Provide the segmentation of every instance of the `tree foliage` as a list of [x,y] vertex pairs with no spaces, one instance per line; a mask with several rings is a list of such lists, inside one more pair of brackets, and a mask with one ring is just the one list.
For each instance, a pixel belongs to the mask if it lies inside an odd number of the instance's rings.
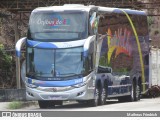
[[12,63],[12,56],[11,56],[5,53],[7,52],[4,51],[4,47],[1,43],[0,45],[0,69],[3,70],[9,70]]
[[14,63],[12,59],[12,56],[6,53],[3,45],[1,43],[0,45],[0,89],[9,88],[13,86],[14,85],[14,81],[15,81],[13,78],[13,77],[15,73],[14,69],[16,69],[12,66],[14,66]]

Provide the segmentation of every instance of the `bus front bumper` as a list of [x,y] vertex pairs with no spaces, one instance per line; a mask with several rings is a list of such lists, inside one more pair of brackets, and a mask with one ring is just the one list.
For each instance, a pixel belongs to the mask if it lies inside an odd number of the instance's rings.
[[55,90],[54,86],[53,88],[47,88],[49,89],[53,89],[53,91],[45,91],[41,89],[35,88],[31,88],[26,86],[26,96],[27,100],[85,100],[94,99],[94,87],[89,87],[88,85],[84,85],[84,86],[76,88],[70,89],[72,90],[59,91],[55,91]]

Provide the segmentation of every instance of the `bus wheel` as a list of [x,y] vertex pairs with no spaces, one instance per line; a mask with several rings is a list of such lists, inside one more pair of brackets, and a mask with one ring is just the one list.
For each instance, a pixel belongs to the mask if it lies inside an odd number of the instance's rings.
[[131,102],[135,101],[136,97],[136,82],[134,80],[132,84],[131,93],[129,97],[128,96],[128,101]]
[[119,97],[118,100],[120,102],[125,102],[129,100],[127,100],[128,98],[124,96],[125,97]]
[[45,108],[55,107],[55,103],[54,105],[53,101],[40,100],[38,102],[40,108],[46,109]]
[[85,100],[78,100],[76,101],[80,104],[87,104],[87,101]]
[[137,83],[135,86],[135,94],[134,101],[136,101],[140,100],[140,93],[141,95],[140,87]]
[[100,105],[104,105],[106,102],[107,92],[105,87],[102,87],[100,93],[99,103]]
[[99,100],[100,96],[100,91],[96,86],[95,91],[95,99],[89,100],[88,102],[91,107],[94,107],[98,105],[100,98]]

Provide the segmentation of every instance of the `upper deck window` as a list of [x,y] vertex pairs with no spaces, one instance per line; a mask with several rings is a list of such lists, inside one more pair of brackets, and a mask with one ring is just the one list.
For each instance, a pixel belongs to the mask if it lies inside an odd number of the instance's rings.
[[55,41],[60,42],[78,40],[87,38],[88,32],[88,28],[87,26],[88,22],[87,18],[87,14],[86,12],[78,11],[70,11],[64,12],[64,11],[62,12],[36,12],[32,13],[30,18],[29,25],[28,35],[28,39],[39,41]]

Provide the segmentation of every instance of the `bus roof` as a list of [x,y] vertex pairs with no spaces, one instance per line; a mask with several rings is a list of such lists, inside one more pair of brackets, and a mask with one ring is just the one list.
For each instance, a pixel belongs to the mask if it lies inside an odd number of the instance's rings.
[[99,6],[98,9],[99,11],[104,12],[117,13],[122,13],[121,9],[122,11],[123,9],[126,13],[131,14],[143,15],[147,15],[145,11],[135,10],[129,9],[115,8],[107,7],[103,7]]

